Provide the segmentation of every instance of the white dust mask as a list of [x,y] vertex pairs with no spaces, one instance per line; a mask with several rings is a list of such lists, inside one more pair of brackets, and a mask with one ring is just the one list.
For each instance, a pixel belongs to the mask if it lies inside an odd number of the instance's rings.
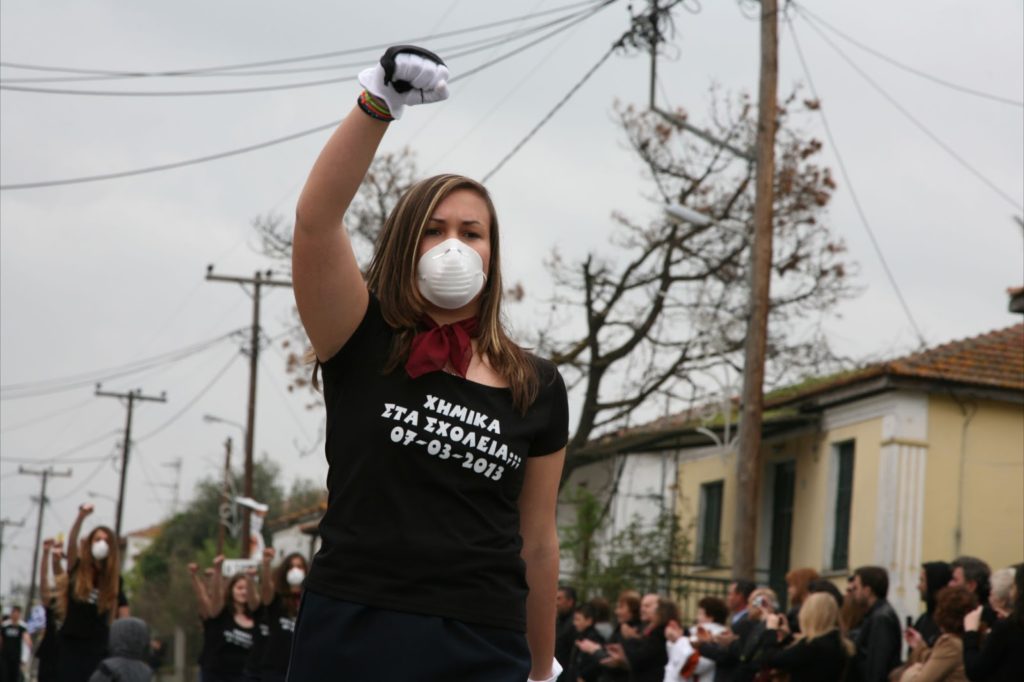
[[286,580],[289,585],[294,587],[302,584],[306,574],[304,570],[298,567],[293,567],[286,573]]
[[98,560],[104,560],[109,554],[109,546],[107,542],[101,539],[92,543],[91,548],[91,552],[93,557]]
[[472,248],[457,239],[452,238],[444,241],[424,253],[418,261],[417,280],[420,292],[427,300],[441,308],[451,310],[459,309],[470,303],[482,289],[486,280],[480,255]]

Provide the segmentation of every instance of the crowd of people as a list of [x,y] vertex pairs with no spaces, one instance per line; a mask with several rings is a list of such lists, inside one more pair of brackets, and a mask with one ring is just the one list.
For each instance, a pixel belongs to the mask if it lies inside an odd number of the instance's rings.
[[786,575],[788,610],[784,610],[775,591],[741,579],[730,584],[725,599],[709,596],[696,602],[695,613],[682,614],[674,601],[655,593],[621,592],[613,610],[603,597],[581,602],[572,586],[560,586],[557,599],[556,657],[564,668],[559,682],[763,682],[779,680],[801,682],[995,682],[1024,680],[1024,563],[994,572],[980,559],[964,556],[950,563],[932,562],[922,565],[918,587],[925,610],[904,628],[888,599],[889,577],[884,567],[860,566],[848,578],[845,592],[810,568],[793,570]]
[[[793,682],[994,682],[1024,679],[1024,564],[992,572],[983,560],[965,556],[950,562],[923,563],[918,588],[925,609],[903,626],[888,599],[889,578],[884,567],[861,566],[848,577],[845,592],[810,568],[796,569],[786,575],[788,610],[773,590],[741,579],[730,584],[724,599],[708,595],[695,602],[695,613],[683,614],[674,601],[656,593],[621,592],[614,605],[600,596],[583,601],[572,587],[563,585],[556,591],[555,657],[563,669],[559,682],[762,682],[782,680]],[[13,607],[0,626],[0,682],[22,682],[29,650],[38,659],[37,678],[41,682],[149,682],[158,661],[146,622],[130,616],[120,574],[117,538],[109,528],[99,525],[80,540],[81,528],[93,507],[82,504],[65,548],[55,538],[44,541],[39,577],[42,604],[27,625],[18,606]],[[293,552],[274,565],[276,551],[264,548],[258,566],[226,576],[221,556],[202,572],[196,563],[188,564],[203,641],[198,661],[202,682],[284,682],[287,678],[296,623],[308,567],[305,557]],[[30,631],[38,632],[34,651]]]
[[[147,623],[132,616],[124,593],[117,537],[109,527],[97,526],[80,540],[82,524],[93,511],[93,505],[83,504],[67,538],[67,553],[58,537],[43,541],[42,560],[39,567],[40,605],[33,609],[33,618],[26,624],[20,606],[13,606],[0,623],[0,682],[27,682],[34,658],[37,662],[34,679],[40,682],[150,682],[163,660],[163,642],[152,637]],[[200,576],[197,564],[189,565],[203,636],[198,661],[202,682],[285,682],[296,616],[308,562],[301,554],[289,554],[273,569],[274,549],[262,549],[260,569],[224,576],[222,556]]]

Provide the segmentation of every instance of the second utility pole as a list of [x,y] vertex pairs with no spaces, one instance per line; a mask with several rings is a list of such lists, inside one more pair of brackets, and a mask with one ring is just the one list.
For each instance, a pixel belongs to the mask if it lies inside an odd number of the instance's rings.
[[[252,278],[216,275],[213,274],[213,265],[208,265],[206,279],[210,281],[230,282],[244,285],[249,284],[253,286],[253,317],[250,346],[250,378],[245,439],[244,480],[244,495],[251,499],[253,495],[252,484],[255,410],[259,346],[259,330],[261,286],[291,287],[291,281],[273,280],[271,270],[264,273],[257,271]],[[242,558],[249,558],[251,544],[250,531],[250,520],[251,510],[244,506],[242,533]]]
[[166,394],[162,393],[159,397],[143,395],[140,388],[124,393],[106,392],[101,390],[101,386],[97,384],[95,395],[101,397],[127,398],[127,413],[125,433],[123,445],[119,487],[119,492],[117,500],[116,524],[115,528],[116,542],[120,543],[122,539],[122,522],[125,494],[125,490],[130,449],[133,410],[134,402],[141,401],[166,402]]
[[774,150],[777,115],[777,81],[778,73],[777,0],[761,0],[761,54],[754,218],[754,233],[751,255],[750,301],[744,365],[736,472],[737,478],[736,514],[734,522],[732,572],[734,578],[754,580],[758,500],[761,476],[761,459],[760,455],[763,403],[763,388],[772,257],[774,176]]
[[39,552],[42,530],[44,509],[48,501],[46,494],[47,483],[50,476],[69,477],[73,474],[70,469],[63,471],[57,471],[51,466],[41,470],[33,470],[19,465],[19,474],[30,475],[36,475],[41,477],[41,491],[39,499],[39,511],[33,559],[28,598],[25,609],[26,614],[30,613],[32,602],[35,596],[36,584],[36,578],[38,574]]

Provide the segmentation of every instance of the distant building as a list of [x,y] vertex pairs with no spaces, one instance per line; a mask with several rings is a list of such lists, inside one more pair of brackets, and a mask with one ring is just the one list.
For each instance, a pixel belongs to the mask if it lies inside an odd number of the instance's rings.
[[[1022,561],[1024,547],[1024,323],[841,374],[814,379],[765,396],[757,558],[758,578],[784,596],[784,574],[792,568],[810,567],[840,582],[859,564],[883,565],[890,573],[890,600],[903,617],[921,611],[916,587],[921,563],[966,554],[983,558],[995,569]],[[708,426],[687,413],[590,442],[582,453],[595,461],[574,472],[569,482],[586,481],[605,494],[635,496],[643,492],[623,477],[611,486],[618,462],[634,460],[651,475],[659,462],[667,462],[677,490],[668,496],[683,527],[692,526],[693,563],[685,572],[694,577],[728,577],[733,533],[735,498],[735,446],[713,445],[712,436],[723,441],[724,418]],[[662,485],[647,486],[657,494]]]
[[160,523],[145,528],[127,533],[122,539],[121,548],[123,554],[122,573],[127,574],[131,572],[135,565],[140,554],[147,549],[162,531],[164,524]]
[[272,523],[267,524],[272,536],[272,545],[276,551],[278,559],[293,552],[301,553],[310,563],[313,557],[320,547],[319,524],[327,507],[326,499],[314,505],[286,514],[278,518]]

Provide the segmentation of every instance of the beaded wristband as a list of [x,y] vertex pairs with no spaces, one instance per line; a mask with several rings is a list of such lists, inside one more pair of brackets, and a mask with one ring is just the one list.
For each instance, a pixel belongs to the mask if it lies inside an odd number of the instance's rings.
[[386,103],[364,90],[356,101],[361,110],[372,118],[385,122],[390,122],[394,120]]

